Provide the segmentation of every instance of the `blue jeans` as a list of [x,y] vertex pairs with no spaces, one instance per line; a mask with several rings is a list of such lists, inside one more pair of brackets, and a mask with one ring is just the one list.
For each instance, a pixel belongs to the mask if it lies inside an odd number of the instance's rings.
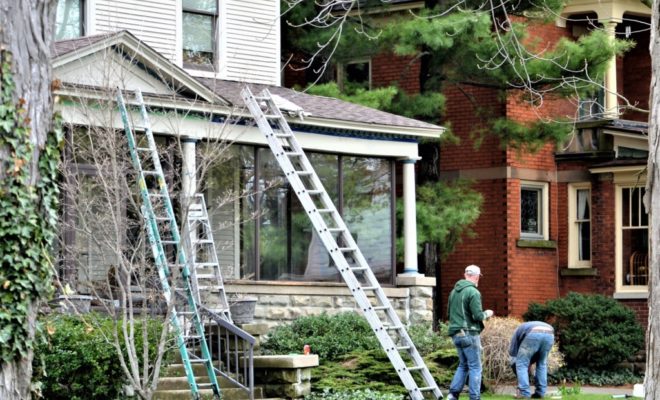
[[468,378],[469,396],[470,400],[480,400],[480,395],[482,371],[481,358],[481,349],[480,336],[467,334],[463,336],[454,335],[452,339],[457,351],[459,359],[459,364],[452,381],[449,390],[455,397],[458,397]]
[[531,397],[529,377],[529,368],[533,357],[536,364],[534,382],[536,394],[541,396],[545,395],[547,384],[547,358],[554,342],[554,337],[551,333],[533,332],[529,332],[520,345],[516,359],[516,370],[518,382],[518,389],[523,397]]

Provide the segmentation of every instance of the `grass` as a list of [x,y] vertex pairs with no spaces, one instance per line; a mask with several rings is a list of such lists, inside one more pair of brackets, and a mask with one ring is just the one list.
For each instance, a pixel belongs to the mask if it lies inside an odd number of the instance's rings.
[[[608,400],[612,400],[612,394],[574,394],[570,395],[563,395],[560,400]],[[510,400],[514,397],[510,394],[506,395],[494,395],[482,394],[481,399],[484,400],[503,400],[505,399]],[[546,395],[545,399],[550,399],[553,397]]]

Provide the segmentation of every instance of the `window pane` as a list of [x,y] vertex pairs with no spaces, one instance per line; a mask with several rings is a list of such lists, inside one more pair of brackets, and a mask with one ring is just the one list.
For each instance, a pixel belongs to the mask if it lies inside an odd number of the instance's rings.
[[578,250],[579,251],[578,258],[581,261],[586,261],[590,260],[590,222],[579,222],[578,225],[578,233],[579,237]]
[[262,148],[258,150],[259,154],[259,170],[260,174],[259,186],[261,194],[257,196],[261,208],[259,218],[259,223],[260,279],[266,280],[289,279],[287,241],[289,235],[288,206],[289,199],[288,186],[279,166],[270,150]]
[[[339,274],[332,261],[328,252],[317,234],[313,232],[313,226],[296,195],[292,195],[291,218],[292,229],[291,234],[291,256],[292,262],[291,279],[297,279],[311,281],[335,281],[339,280]],[[334,155],[314,153],[309,153],[308,157],[326,190],[337,207],[338,157]]]
[[182,4],[183,10],[194,10],[203,11],[211,13],[217,13],[217,0],[183,0]]
[[526,234],[540,234],[540,189],[529,189],[523,188],[521,191],[521,233]]
[[646,207],[644,205],[643,199],[645,195],[645,188],[641,188],[640,205],[640,215],[641,219],[640,220],[640,226],[648,226],[648,215],[646,211]]
[[57,5],[56,16],[55,40],[61,40],[75,38],[79,37],[83,35],[82,28],[82,0],[59,0]]
[[630,206],[631,208],[630,213],[631,217],[630,226],[640,226],[640,215],[639,215],[641,200],[639,194],[639,188],[632,188],[631,191],[631,199]]
[[189,13],[183,12],[183,61],[188,63],[199,64],[213,64],[214,56],[214,42],[213,38],[214,26],[214,18],[210,16]]
[[388,160],[375,158],[342,157],[344,200],[344,219],[359,247],[371,268],[381,282],[390,281],[392,276],[392,253],[391,236],[392,232],[391,191],[391,164]]
[[590,190],[586,189],[577,190],[577,220],[586,220],[590,219]]
[[351,63],[345,66],[346,76],[346,83],[351,85],[357,88],[369,88],[369,70],[370,62],[362,62],[358,63]]
[[626,227],[630,226],[630,194],[631,190],[628,188],[622,188],[622,226]]
[[623,285],[647,285],[648,281],[648,232],[647,228],[639,228],[637,229],[626,229],[622,230],[623,251],[622,251]]
[[[247,192],[253,190],[254,174],[254,164],[253,147],[234,145],[212,156],[217,158],[209,169],[204,183],[207,206],[218,258],[222,271],[223,277],[230,279],[254,279],[256,267],[254,246],[255,224],[254,218],[255,210],[255,196]],[[200,154],[211,156],[203,147]],[[219,144],[213,143],[209,147],[217,147]]]

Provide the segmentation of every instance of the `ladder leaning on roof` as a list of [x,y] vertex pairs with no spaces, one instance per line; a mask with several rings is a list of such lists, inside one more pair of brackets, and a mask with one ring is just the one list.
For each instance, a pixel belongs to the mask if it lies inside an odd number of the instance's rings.
[[[257,123],[277,161],[308,215],[316,232],[321,239],[364,315],[373,330],[408,392],[411,399],[420,400],[425,398],[425,394],[437,399],[442,398],[442,394],[436,383],[360,250],[286,121],[269,92],[265,90],[258,96],[254,96],[247,86],[240,92],[243,99]],[[368,297],[372,293],[375,304]],[[424,382],[422,387],[418,386],[418,381]],[[403,355],[412,366],[404,361]]]
[[[199,388],[212,388],[215,397],[221,398],[220,389],[213,366],[190,277],[190,271],[175,216],[146,109],[140,90],[134,92],[140,111],[147,143],[147,147],[139,147],[130,124],[126,107],[121,90],[117,89],[117,100],[126,136],[133,165],[138,174],[138,184],[142,199],[142,212],[159,277],[162,290],[167,306],[171,308],[170,323],[174,332],[192,395],[195,400],[200,398]],[[195,334],[185,334],[174,305],[177,293],[185,298],[187,310],[179,314],[190,314]],[[192,363],[201,363],[205,366],[210,383],[196,383]],[[180,273],[183,286],[182,290],[171,288],[170,281],[173,269]],[[174,261],[169,260],[164,246],[173,246]],[[201,347],[201,357],[189,350],[188,346]]]

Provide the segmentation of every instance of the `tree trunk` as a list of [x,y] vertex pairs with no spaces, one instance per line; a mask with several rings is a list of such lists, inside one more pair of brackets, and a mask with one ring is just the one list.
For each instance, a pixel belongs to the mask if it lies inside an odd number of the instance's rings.
[[[3,1],[0,5],[0,49],[11,53],[12,71],[16,89],[13,95],[16,103],[24,103],[29,118],[30,138],[35,145],[30,170],[31,184],[35,183],[39,180],[38,163],[39,152],[52,125],[52,101],[50,88],[51,80],[50,51],[56,1],[52,0],[22,0],[18,1]],[[30,386],[32,374],[32,350],[25,357],[2,363],[0,374],[0,399],[30,399]],[[19,339],[29,341],[34,338],[37,306],[38,299],[33,299],[28,303],[27,320],[28,337]],[[8,157],[6,149],[0,147],[0,157]]]
[[646,351],[647,356],[645,378],[645,398],[650,399],[660,398],[660,388],[656,387],[660,380],[660,365],[656,360],[660,358],[660,314],[656,311],[660,310],[660,276],[657,272],[660,265],[660,238],[660,171],[657,166],[660,161],[660,150],[658,141],[660,137],[660,89],[658,81],[660,74],[660,13],[658,9],[660,5],[659,1],[653,1],[652,8],[650,48],[652,64],[652,71],[649,107],[650,111],[648,136],[649,144],[649,153],[647,177],[647,192],[645,200],[645,204],[650,215],[650,240],[649,247],[650,277],[648,305],[649,311]]

